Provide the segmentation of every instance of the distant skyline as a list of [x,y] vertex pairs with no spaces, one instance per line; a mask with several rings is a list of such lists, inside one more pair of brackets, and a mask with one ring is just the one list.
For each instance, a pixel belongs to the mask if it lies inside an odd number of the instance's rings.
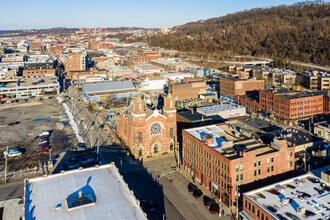
[[32,0],[28,1],[24,0],[1,0],[0,5],[1,10],[0,17],[0,30],[35,29],[62,27],[72,28],[93,27],[100,27],[104,28],[113,27],[131,27],[160,28],[171,27],[203,19],[224,16],[229,13],[233,13],[254,8],[263,8],[282,5],[290,5],[302,1],[292,0],[234,0],[230,1],[226,0],[145,0],[128,0],[124,1],[104,0],[95,0],[91,1],[83,0]]

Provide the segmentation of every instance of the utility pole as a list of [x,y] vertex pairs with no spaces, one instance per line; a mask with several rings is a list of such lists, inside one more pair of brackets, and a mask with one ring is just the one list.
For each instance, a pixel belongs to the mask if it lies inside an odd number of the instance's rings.
[[305,146],[304,160],[304,170],[306,174],[307,168],[307,153],[306,148]]
[[239,186],[237,184],[236,193],[236,219],[238,220],[239,207],[238,204],[238,198],[239,188],[238,190]]
[[9,152],[8,151],[8,147],[7,145],[6,150],[7,154],[5,158],[5,177],[4,181],[6,184],[7,176],[7,162],[8,158],[7,160]]

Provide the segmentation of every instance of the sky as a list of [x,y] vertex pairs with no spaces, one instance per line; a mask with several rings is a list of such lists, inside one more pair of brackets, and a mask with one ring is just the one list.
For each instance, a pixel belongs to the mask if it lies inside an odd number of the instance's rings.
[[171,27],[194,21],[216,17],[223,16],[227,14],[254,8],[262,8],[283,5],[292,5],[300,0],[0,0],[0,30],[35,29],[59,27],[75,28],[88,27],[133,27],[160,28]]

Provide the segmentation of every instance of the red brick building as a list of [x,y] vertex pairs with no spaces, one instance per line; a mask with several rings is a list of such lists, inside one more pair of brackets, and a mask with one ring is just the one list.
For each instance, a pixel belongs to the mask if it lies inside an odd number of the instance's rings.
[[152,50],[142,50],[138,51],[138,56],[141,57],[147,57],[151,59],[156,59],[161,58],[161,56],[158,50],[154,49]]
[[99,69],[90,68],[89,70],[85,70],[71,71],[70,72],[67,77],[73,80],[76,80],[85,79],[89,77],[99,77],[106,78],[107,76],[107,71],[105,70],[97,70]]
[[70,52],[67,54],[67,58],[65,64],[65,71],[66,71],[68,75],[70,75],[70,71],[74,71],[85,70],[86,68],[86,56],[85,54],[75,53]]
[[294,92],[287,90],[281,91],[276,89],[274,90],[266,90],[260,91],[260,102],[261,110],[268,112],[273,113],[275,117],[282,121],[287,122],[291,121],[295,122],[301,120],[305,118],[309,118],[315,115],[323,113],[323,100],[324,94],[315,92],[313,93],[300,93]]
[[182,142],[183,150],[183,167],[199,182],[205,186],[226,205],[231,206],[235,200],[235,191],[238,187],[241,192],[252,189],[257,186],[267,183],[274,178],[282,178],[285,176],[291,176],[294,169],[294,159],[295,146],[289,148],[285,139],[275,139],[271,146],[266,146],[255,139],[239,136],[241,135],[232,135],[233,133],[238,134],[238,131],[231,129],[227,124],[221,124],[183,130],[183,138]]
[[172,151],[176,145],[177,138],[176,114],[175,101],[170,93],[164,100],[164,106],[162,111],[156,109],[154,110],[148,107],[139,95],[137,97],[134,103],[124,110],[121,113],[119,117],[119,126],[117,133],[119,137],[130,149],[130,150],[135,157],[142,157],[151,156]]
[[63,53],[63,45],[49,45],[49,54],[54,55],[58,55],[62,53]]
[[22,74],[24,75],[22,76],[42,76],[51,75],[55,75],[56,72],[55,69],[41,69],[37,70],[23,70]]

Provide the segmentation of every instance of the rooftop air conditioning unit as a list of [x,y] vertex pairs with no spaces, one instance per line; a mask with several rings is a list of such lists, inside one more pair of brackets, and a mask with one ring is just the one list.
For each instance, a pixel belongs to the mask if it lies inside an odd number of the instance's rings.
[[304,207],[299,207],[298,209],[297,207],[297,212],[300,214],[305,214],[306,210]]

